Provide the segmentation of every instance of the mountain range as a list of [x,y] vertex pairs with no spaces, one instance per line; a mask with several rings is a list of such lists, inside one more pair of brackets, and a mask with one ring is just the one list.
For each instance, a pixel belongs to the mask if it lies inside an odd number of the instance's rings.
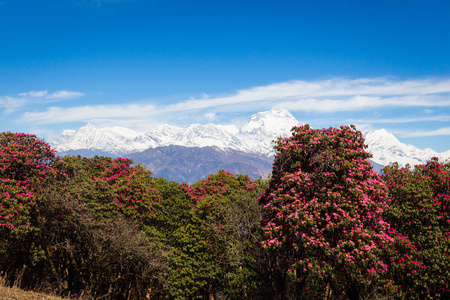
[[[270,173],[274,154],[273,141],[282,136],[289,136],[291,127],[304,124],[293,117],[287,109],[271,109],[273,110],[258,113],[252,116],[248,122],[240,128],[234,125],[196,124],[180,127],[165,124],[146,132],[139,132],[123,127],[113,127],[97,128],[92,123],[75,130],[66,130],[48,142],[62,155],[75,154],[91,157],[95,155],[128,157],[143,164],[157,176],[163,176],[171,180],[192,183],[222,169],[235,173],[246,174],[254,178],[261,176],[265,177]],[[374,169],[378,170],[387,165],[397,161],[400,165],[408,164],[412,165],[424,163],[434,156],[444,159],[450,158],[450,151],[439,153],[431,149],[419,149],[411,145],[402,144],[393,134],[383,129],[363,132],[367,147],[367,151],[373,154],[372,162]]]

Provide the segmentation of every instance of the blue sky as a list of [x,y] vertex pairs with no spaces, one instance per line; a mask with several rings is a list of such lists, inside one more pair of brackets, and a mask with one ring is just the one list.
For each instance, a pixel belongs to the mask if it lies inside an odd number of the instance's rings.
[[403,142],[422,148],[430,147],[438,151],[450,150],[450,2],[429,0],[325,1],[260,1],[94,0],[0,0],[0,131],[28,132],[47,139],[65,129],[76,129],[90,122],[100,127],[120,125],[144,132],[162,123],[184,126],[191,123],[242,124],[254,113],[277,107],[286,107],[299,120],[318,128],[355,123],[360,130],[384,128],[393,133]]

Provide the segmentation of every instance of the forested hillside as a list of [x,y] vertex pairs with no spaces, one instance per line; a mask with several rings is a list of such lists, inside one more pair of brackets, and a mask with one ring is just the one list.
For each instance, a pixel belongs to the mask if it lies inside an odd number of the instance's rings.
[[235,175],[223,170],[191,185],[156,178],[143,166],[123,158],[67,156],[60,159],[49,145],[30,134],[5,132],[0,134],[0,276],[10,285],[85,299],[371,299],[381,296],[390,299],[450,299],[450,163],[434,159],[423,165],[401,168],[394,164],[382,170],[380,175],[372,170],[361,133],[353,127],[314,129],[305,125],[293,128],[291,136],[278,139],[271,178],[254,180],[245,175]]

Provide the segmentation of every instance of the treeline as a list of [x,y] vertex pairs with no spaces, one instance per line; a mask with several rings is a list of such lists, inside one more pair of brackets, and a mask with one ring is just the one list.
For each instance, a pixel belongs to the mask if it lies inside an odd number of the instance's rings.
[[222,171],[190,186],[153,177],[150,171],[128,159],[101,157],[88,158],[69,156],[60,159],[48,144],[32,135],[6,132],[0,134],[0,275],[7,284],[84,299],[372,299],[379,297],[394,299],[450,299],[450,164],[433,159],[426,164],[412,168],[386,167],[380,175],[372,171],[361,133],[352,126],[317,130],[306,125],[293,128],[292,136],[278,139],[271,179],[256,180]]

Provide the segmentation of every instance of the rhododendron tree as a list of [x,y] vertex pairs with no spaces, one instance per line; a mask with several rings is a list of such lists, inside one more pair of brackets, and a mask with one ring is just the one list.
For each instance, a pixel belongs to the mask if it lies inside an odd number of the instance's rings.
[[436,157],[426,164],[416,165],[413,169],[408,166],[401,168],[396,164],[387,167],[382,170],[383,177],[388,187],[391,200],[389,209],[385,214],[385,219],[397,230],[408,235],[411,241],[421,253],[421,260],[424,267],[418,272],[403,273],[405,278],[408,274],[408,292],[411,297],[417,297],[429,299],[450,299],[450,163],[441,163]]
[[[154,293],[159,284],[157,274],[161,273],[163,266],[160,250],[158,246],[159,234],[156,217],[161,209],[160,200],[151,173],[139,165],[133,165],[131,159],[102,157],[91,158],[66,156],[57,166],[68,174],[68,178],[63,187],[64,197],[53,197],[57,200],[47,211],[56,213],[47,215],[48,221],[54,223],[50,228],[56,229],[61,233],[54,235],[47,231],[50,241],[48,259],[54,266],[53,276],[61,281],[71,282],[72,289],[62,291],[90,290],[90,294],[98,297],[108,294],[112,297],[144,297],[146,293],[145,289],[149,289]],[[129,240],[124,239],[125,232],[129,232]],[[68,256],[73,259],[61,259]]]
[[390,229],[389,224],[382,219],[382,213],[388,209],[387,188],[379,176],[374,172],[368,159],[372,156],[365,151],[364,140],[361,133],[352,126],[341,126],[340,128],[312,129],[308,124],[300,127],[293,127],[291,137],[279,138],[275,148],[277,152],[274,163],[272,178],[266,191],[260,199],[264,207],[263,225],[265,229],[264,247],[278,256],[280,265],[285,268],[288,278],[296,282],[295,291],[298,295],[314,295],[314,290],[326,297],[332,294],[337,298],[346,297],[357,300],[363,290],[375,289],[385,276],[389,266],[383,258],[383,245],[391,244],[394,240],[388,233]]
[[156,217],[160,208],[159,201],[150,172],[126,159],[68,157],[63,160],[56,156],[53,149],[34,135],[7,132],[0,134],[0,272],[8,284],[19,282],[25,288],[47,288],[60,294],[78,295],[84,291],[99,297],[107,294],[111,297],[122,298],[141,298],[158,293],[159,275],[164,267],[164,261],[157,246],[158,234]]
[[96,157],[92,158],[65,156],[60,168],[64,169],[71,179],[66,185],[66,192],[76,201],[80,203],[85,203],[95,214],[95,220],[106,224],[116,219],[127,219],[137,224],[150,234],[155,233],[153,226],[156,222],[156,217],[160,208],[160,197],[157,192],[151,172],[144,169],[143,165],[134,165],[132,160],[124,158]]
[[56,184],[67,176],[55,167],[59,159],[55,155],[55,151],[45,142],[37,139],[35,135],[19,133],[3,132],[0,136],[0,263],[2,270],[6,272],[10,269],[15,269],[38,261],[43,254],[42,249],[33,242],[42,221],[39,214],[39,206],[43,199],[43,188],[49,184]]
[[37,139],[35,135],[5,132],[0,134],[0,161],[1,199],[2,203],[0,213],[0,224],[1,228],[11,230],[17,233],[25,230],[30,226],[29,209],[36,206],[34,197],[36,193],[39,193],[39,189],[50,182],[64,175],[54,168],[54,164],[58,159],[55,155],[55,151],[46,143]]

